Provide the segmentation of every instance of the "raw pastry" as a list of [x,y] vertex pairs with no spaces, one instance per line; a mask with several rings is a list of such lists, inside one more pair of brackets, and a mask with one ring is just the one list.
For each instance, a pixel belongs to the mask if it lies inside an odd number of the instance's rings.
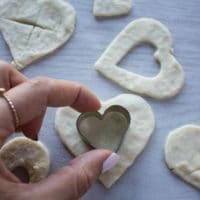
[[200,189],[200,128],[199,126],[191,125],[186,125],[171,132],[168,137],[167,140],[165,147],[165,156],[166,162],[170,170],[177,175],[187,182],[191,184],[197,188]]
[[[142,95],[146,95],[158,99],[164,99],[169,98],[178,94],[183,85],[184,81],[184,73],[181,65],[177,61],[172,54],[172,41],[170,33],[166,27],[158,21],[148,18],[141,18],[130,23],[114,40],[95,64],[96,69],[106,77],[110,79],[121,86],[135,93],[138,93]],[[141,43],[149,43],[155,47],[156,51],[154,55],[156,60],[161,64],[161,68],[160,73],[156,76],[151,78],[142,76],[128,71],[124,69],[118,67],[117,65],[128,52],[134,47],[138,46]]]
[[61,0],[27,0],[0,0],[0,31],[2,32],[3,36],[9,47],[11,52],[14,59],[13,64],[20,70],[35,61],[53,52],[65,43],[69,39],[73,32],[75,23],[75,12],[73,8],[70,4],[65,2]]
[[100,17],[105,17],[116,16],[123,15],[129,13],[132,7],[132,0],[94,0],[94,5],[93,12],[95,16]]
[[48,151],[44,145],[40,142],[32,141],[32,140],[25,137],[18,137],[12,140],[11,140],[3,146],[0,150],[0,158],[7,168],[12,171],[18,167],[22,167],[26,169],[29,175],[29,182],[32,183],[37,182],[43,179],[48,175],[50,164],[50,160]]
[[[139,156],[146,146],[154,129],[155,122],[154,119],[154,115],[150,107],[145,100],[138,96],[130,94],[121,95],[102,103],[102,109],[99,111],[102,113],[109,107],[112,105],[120,105],[124,107],[128,110],[130,114],[131,122],[128,130],[120,147],[118,152],[117,152],[120,156],[120,161],[118,165],[114,168],[105,174],[101,175],[100,180],[107,188],[111,187],[135,161],[135,159]],[[58,109],[57,114],[56,112],[55,126],[59,136],[64,144],[69,150],[73,155],[77,156],[90,150],[90,147],[85,144],[82,140],[76,128],[76,120],[80,114],[74,110],[67,107]]]

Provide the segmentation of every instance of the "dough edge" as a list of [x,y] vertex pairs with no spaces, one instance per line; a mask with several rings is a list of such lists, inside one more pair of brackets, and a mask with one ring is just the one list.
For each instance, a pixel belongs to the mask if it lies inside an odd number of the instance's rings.
[[192,171],[192,166],[188,165],[188,162],[186,157],[181,163],[180,161],[172,160],[170,159],[171,155],[176,153],[171,151],[173,142],[174,144],[176,143],[176,139],[181,135],[186,134],[186,135],[190,133],[187,132],[198,132],[200,138],[200,126],[199,126],[192,124],[188,124],[171,131],[167,137],[164,148],[164,152],[165,160],[167,166],[171,172],[172,172],[180,178],[187,183],[188,183],[200,190],[200,169],[199,169]]

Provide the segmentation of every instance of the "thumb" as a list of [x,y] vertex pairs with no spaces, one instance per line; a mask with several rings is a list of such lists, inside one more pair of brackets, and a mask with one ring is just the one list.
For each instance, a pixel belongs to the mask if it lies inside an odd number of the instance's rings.
[[98,178],[100,174],[107,171],[113,167],[118,163],[119,159],[118,155],[107,150],[94,150],[80,156],[73,160],[66,166],[62,168],[54,174],[47,179],[37,184],[30,185],[30,189],[27,194],[27,195],[35,200],[39,199],[58,200],[73,200],[77,199],[83,195],[91,186]]

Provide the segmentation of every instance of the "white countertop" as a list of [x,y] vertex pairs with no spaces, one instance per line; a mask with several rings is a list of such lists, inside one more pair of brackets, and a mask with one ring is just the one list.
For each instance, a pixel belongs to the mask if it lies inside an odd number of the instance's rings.
[[[69,0],[76,10],[77,14],[77,25],[75,33],[67,45],[62,48],[53,55],[41,61],[36,63],[21,72],[28,77],[43,76],[47,76],[55,78],[67,79],[81,82],[91,89],[100,99],[107,99],[127,91],[110,82],[97,73],[94,68],[94,64],[114,37],[131,21],[140,17],[151,17],[159,20],[169,28],[173,37],[174,43],[174,53],[176,58],[183,66],[186,76],[185,85],[181,93],[175,98],[165,101],[159,101],[148,98],[146,99],[152,107],[155,114],[156,122],[156,129],[147,147],[141,156],[137,160],[134,166],[133,165],[110,190],[105,189],[100,183],[96,183],[92,188],[82,199],[85,200],[148,200],[199,200],[200,195],[199,191],[182,181],[171,173],[167,168],[165,164],[163,150],[166,138],[170,131],[183,125],[190,123],[200,125],[200,37],[200,0],[185,1],[181,0],[134,0],[134,7],[132,12],[128,16],[112,19],[96,20],[92,13],[93,0]],[[62,144],[59,139],[54,129],[54,119],[56,109],[50,108],[47,113],[40,135],[40,139],[46,144],[51,153],[52,165],[51,172],[66,164],[72,157]],[[143,75],[150,76],[156,75],[159,70],[159,65],[154,62],[153,57],[154,50],[150,46],[143,45],[134,50],[122,61],[121,65],[125,68]],[[11,62],[11,57],[9,51],[2,38],[0,38],[0,58]]]

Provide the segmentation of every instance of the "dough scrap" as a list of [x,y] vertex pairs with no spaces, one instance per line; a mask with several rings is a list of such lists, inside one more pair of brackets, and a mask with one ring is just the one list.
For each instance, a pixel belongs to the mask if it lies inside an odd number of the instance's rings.
[[[100,111],[102,113],[109,107],[113,105],[120,105],[124,107],[129,111],[131,118],[131,122],[128,130],[125,136],[121,146],[117,152],[120,156],[120,161],[117,166],[105,174],[101,175],[100,180],[106,188],[110,188],[125,172],[135,161],[135,159],[139,156],[146,146],[153,132],[155,124],[154,115],[149,104],[145,100],[138,96],[130,94],[124,94],[116,97],[107,101],[102,103],[102,107]],[[63,143],[73,155],[78,156],[92,149],[84,143],[81,138],[76,128],[76,121],[80,113],[68,107],[58,109],[55,120],[55,125],[57,132]]]
[[75,10],[70,4],[65,2],[61,0],[27,0],[0,0],[0,30],[2,33],[5,40],[9,47],[14,60],[13,63],[19,71],[33,62],[45,56],[50,54],[66,43],[72,35],[75,25]]
[[50,159],[49,154],[47,149],[42,143],[38,141],[38,142],[32,140],[25,137],[18,137],[11,140],[4,145],[0,150],[0,158],[1,160],[10,171],[12,171],[18,167],[22,167],[26,169],[29,175],[29,182],[31,183],[38,182],[45,178],[48,174],[50,166]]
[[[184,73],[181,66],[172,54],[172,42],[171,35],[168,29],[162,24],[160,22],[150,18],[142,18],[132,22],[116,37],[103,54],[95,64],[96,69],[106,77],[119,85],[124,88],[136,93],[149,96],[153,98],[160,99],[164,99],[172,97],[179,93],[183,85],[184,81]],[[142,43],[149,43],[155,47],[156,51],[154,55],[155,59],[161,64],[161,68],[159,74],[152,78],[139,75],[118,67],[117,63],[118,64],[129,51],[133,48],[137,46]]]
[[167,139],[165,146],[165,156],[166,162],[170,170],[185,181],[189,183],[199,189],[200,189],[200,128],[199,126],[191,125],[188,125],[181,127],[171,132],[170,133]]
[[93,12],[96,17],[109,17],[122,15],[127,14],[129,13],[132,7],[132,0],[94,0],[94,3]]

